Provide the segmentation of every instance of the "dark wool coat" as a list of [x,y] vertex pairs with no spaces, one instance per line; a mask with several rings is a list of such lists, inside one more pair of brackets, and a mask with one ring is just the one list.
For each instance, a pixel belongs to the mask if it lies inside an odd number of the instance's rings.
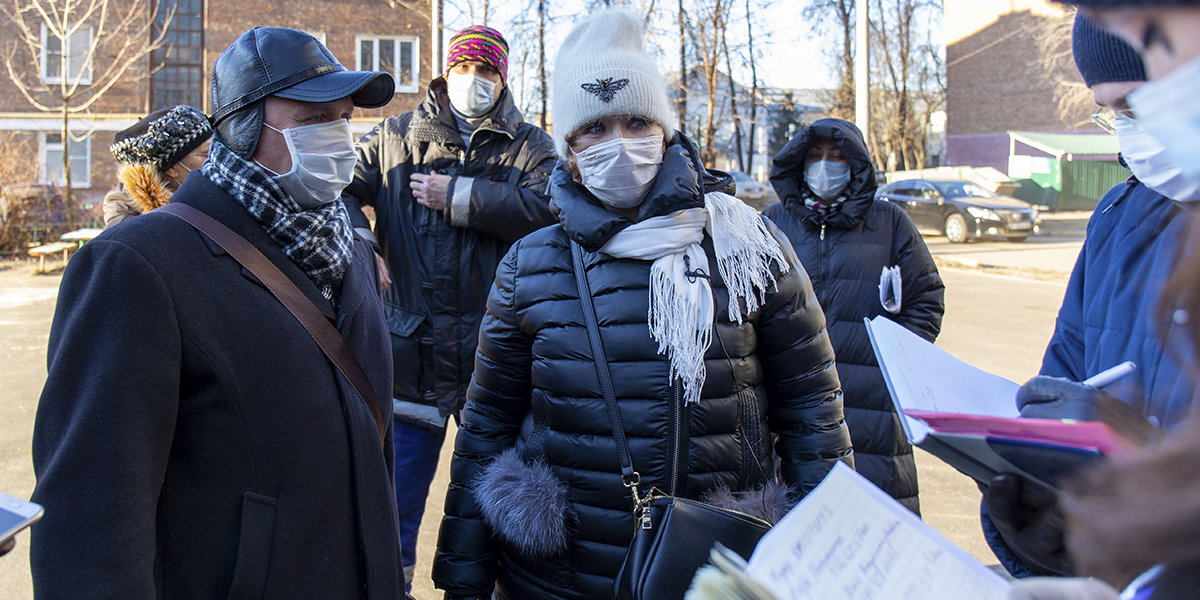
[[[641,474],[642,487],[695,498],[719,485],[739,491],[762,485],[780,458],[784,481],[796,487],[796,499],[813,488],[839,459],[852,464],[832,349],[809,280],[780,235],[791,268],[763,304],[740,325],[728,320],[726,288],[718,273],[710,238],[705,240],[716,306],[712,343],[705,356],[707,377],[699,403],[686,407],[669,377],[669,360],[659,353],[647,325],[650,261],[619,259],[597,251],[610,237],[633,222],[604,208],[559,165],[552,180],[552,197],[562,222],[519,240],[499,267],[481,332],[475,372],[457,439],[433,574],[436,586],[456,595],[489,595],[494,587],[505,598],[610,598],[613,580],[633,534],[632,502],[625,488],[587,335],[574,274],[570,241],[581,243],[600,329],[635,470]],[[544,461],[569,490],[569,549],[557,556],[524,556],[498,541],[480,515],[470,484],[490,460],[510,446],[525,449],[535,431]],[[690,141],[678,134],[641,209],[641,219],[703,205],[702,191],[725,183],[704,172]],[[520,528],[538,527],[539,523],[515,523]]]
[[[546,181],[556,159],[551,138],[542,130],[523,121],[506,88],[473,135],[469,149],[465,147],[444,91],[444,79],[435,79],[424,103],[417,110],[384,120],[359,142],[355,178],[343,194],[357,227],[369,226],[358,206],[374,206],[376,219],[374,230],[394,284],[383,295],[395,356],[406,358],[394,362],[394,398],[436,407],[442,418],[460,410],[470,380],[478,334],[488,290],[500,260],[515,240],[553,222],[546,194]],[[410,175],[436,173],[454,176],[447,193],[447,210],[437,212],[416,202],[411,193]]]
[[[896,204],[874,200],[875,174],[867,149],[856,129],[844,121],[824,118],[805,128],[790,141],[774,159],[770,179],[782,200],[763,211],[789,237],[812,282],[817,297],[825,313],[844,395],[844,412],[854,446],[857,471],[919,515],[917,474],[912,449],[905,436],[873,352],[863,319],[884,315],[931,342],[938,337],[944,310],[944,287],[928,249],[908,216]],[[822,216],[806,206],[802,197],[805,153],[818,139],[832,139],[851,165],[852,178],[839,211]],[[878,299],[881,269],[899,265],[902,276],[901,311],[894,315],[885,310]]]
[[[257,279],[191,226],[176,217],[150,212],[109,229],[77,251],[64,275],[49,341],[47,380],[38,408],[31,452],[38,481],[32,499],[45,506],[46,517],[33,528],[30,552],[35,591],[39,598],[404,598],[392,474],[391,433],[382,445],[370,412],[296,319]],[[358,240],[336,310],[242,206],[198,172],[192,173],[173,199],[199,209],[247,239],[307,295],[342,333],[382,400],[391,386],[390,352],[370,246]]]

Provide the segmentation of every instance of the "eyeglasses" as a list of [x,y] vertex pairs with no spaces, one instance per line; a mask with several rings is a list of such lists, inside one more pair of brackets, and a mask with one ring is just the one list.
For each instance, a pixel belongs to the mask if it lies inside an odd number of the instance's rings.
[[1134,120],[1135,116],[1133,110],[1129,108],[1119,109],[1104,108],[1090,116],[1092,122],[1110,134],[1116,135],[1116,121],[1118,117]]

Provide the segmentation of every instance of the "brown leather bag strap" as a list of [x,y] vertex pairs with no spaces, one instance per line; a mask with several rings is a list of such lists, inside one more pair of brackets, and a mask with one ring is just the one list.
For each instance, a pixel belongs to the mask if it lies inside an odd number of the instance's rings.
[[377,398],[365,372],[342,336],[293,282],[256,248],[229,228],[193,207],[178,203],[170,203],[155,210],[180,218],[208,237],[259,279],[303,326],[328,358],[347,380],[363,402],[376,424],[382,446],[385,441],[387,422],[375,407],[379,406]]

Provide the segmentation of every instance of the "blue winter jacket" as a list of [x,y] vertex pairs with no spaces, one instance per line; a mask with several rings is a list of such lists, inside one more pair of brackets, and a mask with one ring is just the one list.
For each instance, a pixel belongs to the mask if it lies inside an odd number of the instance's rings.
[[[1088,224],[1086,239],[1074,268],[1056,322],[1055,331],[1045,353],[1040,374],[1081,381],[1119,363],[1132,360],[1138,367],[1132,374],[1106,387],[1105,391],[1137,407],[1150,420],[1168,428],[1180,422],[1189,408],[1192,385],[1166,349],[1187,346],[1172,339],[1181,334],[1171,330],[1165,340],[1160,336],[1159,293],[1175,266],[1177,250],[1186,232],[1191,209],[1152,190],[1131,176],[1127,181],[1112,188],[1099,203]],[[1003,566],[1018,578],[1034,574],[1008,550],[984,510],[982,520],[985,537]]]

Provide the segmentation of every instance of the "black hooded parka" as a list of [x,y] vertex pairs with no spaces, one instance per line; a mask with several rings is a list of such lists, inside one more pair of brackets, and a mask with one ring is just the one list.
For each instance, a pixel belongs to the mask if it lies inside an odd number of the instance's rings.
[[[770,179],[782,202],[767,207],[763,212],[787,235],[811,279],[826,318],[844,394],[845,414],[854,446],[857,471],[919,515],[917,474],[912,449],[905,436],[873,352],[863,319],[884,315],[927,340],[934,341],[939,333],[944,309],[944,286],[926,245],[908,215],[896,204],[875,200],[876,180],[869,153],[858,128],[841,119],[821,119],[802,129],[774,158]],[[846,156],[852,175],[839,210],[822,215],[805,205],[805,152],[820,139],[830,139]],[[900,312],[891,315],[880,302],[880,276],[884,267],[900,266],[902,284]]]

